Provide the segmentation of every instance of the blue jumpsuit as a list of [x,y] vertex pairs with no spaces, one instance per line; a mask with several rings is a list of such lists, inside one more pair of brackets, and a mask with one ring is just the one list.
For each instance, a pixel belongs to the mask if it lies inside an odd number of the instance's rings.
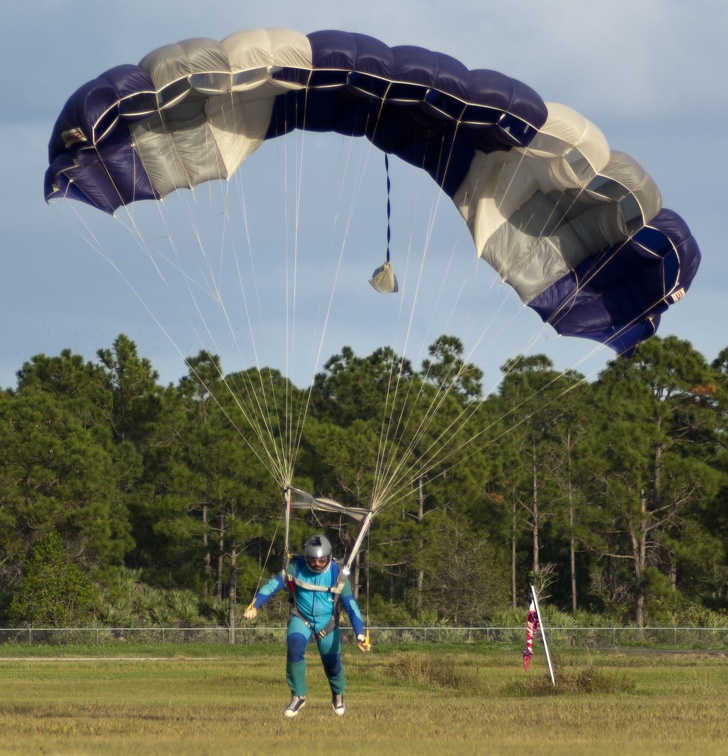
[[[312,572],[302,556],[288,567],[288,576],[282,571],[264,584],[256,594],[253,605],[257,609],[290,582],[293,587],[296,611],[292,611],[287,628],[287,654],[286,679],[293,695],[306,696],[306,672],[305,651],[313,635],[326,628],[333,616],[335,607],[335,594],[329,591],[336,585],[339,574],[339,566],[332,560],[323,572]],[[345,688],[345,678],[340,656],[341,644],[340,631],[337,625],[321,639],[317,638],[317,643],[322,662],[332,693],[337,694],[343,693]],[[364,633],[363,624],[360,611],[347,579],[341,592],[340,601],[349,617],[354,633],[358,636]]]

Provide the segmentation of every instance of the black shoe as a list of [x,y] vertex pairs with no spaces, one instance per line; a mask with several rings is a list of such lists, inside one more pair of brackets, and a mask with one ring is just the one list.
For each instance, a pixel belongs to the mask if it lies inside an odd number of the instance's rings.
[[290,702],[284,710],[284,716],[291,718],[296,716],[305,705],[306,701],[305,697],[293,694]]
[[332,706],[334,711],[337,716],[342,716],[345,712],[345,708],[344,697],[343,693],[339,694],[334,693],[332,696]]

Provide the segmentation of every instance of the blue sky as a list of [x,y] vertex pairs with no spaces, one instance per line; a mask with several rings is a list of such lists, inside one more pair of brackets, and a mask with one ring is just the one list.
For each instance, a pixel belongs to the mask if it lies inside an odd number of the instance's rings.
[[[617,0],[599,4],[573,0],[474,1],[370,0],[365,5],[326,0],[264,2],[164,0],[101,3],[94,0],[34,0],[4,8],[0,37],[0,66],[4,103],[0,111],[0,143],[5,179],[1,184],[0,223],[2,239],[0,386],[14,387],[16,371],[34,354],[56,355],[66,347],[90,360],[122,331],[131,337],[167,381],[176,381],[185,371],[181,355],[197,352],[193,329],[127,256],[133,290],[66,224],[67,212],[44,204],[42,185],[51,127],[66,98],[80,85],[113,65],[137,61],[153,48],[190,37],[220,38],[240,29],[280,25],[308,33],[325,27],[367,33],[389,44],[416,44],[451,54],[472,68],[496,68],[531,85],[544,99],[568,104],[599,125],[613,148],[629,153],[647,169],[661,188],[664,206],[677,211],[688,223],[704,254],[701,268],[688,296],[664,316],[660,333],[687,339],[711,361],[728,343],[723,327],[728,320],[724,292],[728,278],[728,263],[722,242],[726,212],[722,178],[728,171],[725,126],[728,107],[725,84],[728,4],[721,0]],[[259,359],[289,372],[303,384],[324,359],[347,343],[362,355],[388,342],[418,362],[425,346],[443,331],[458,333],[486,375],[486,388],[497,378],[499,364],[525,348],[548,354],[560,368],[574,366],[591,375],[613,355],[586,342],[558,338],[481,264],[476,268],[471,242],[453,207],[409,168],[393,164],[393,256],[404,291],[399,298],[381,298],[366,283],[367,274],[384,260],[384,173],[380,157],[365,146],[350,147],[345,140],[309,138],[305,143],[305,162],[310,171],[301,196],[299,293],[297,303],[303,325],[295,338],[307,356],[281,356],[281,334],[258,336]],[[262,149],[244,166],[252,234],[265,248],[289,244],[279,220],[282,171],[271,162],[303,149],[301,141]],[[329,301],[318,293],[331,274],[323,274],[323,257],[336,256],[344,244],[346,257],[324,344],[313,346],[305,325]],[[442,306],[444,269],[437,267],[416,287],[422,250],[445,261],[452,249],[458,260],[467,288],[451,282],[448,297],[457,291],[458,307]],[[256,267],[259,294],[269,305],[276,300],[281,275],[262,261]],[[225,369],[237,369],[249,355],[245,344],[240,355],[220,341]],[[124,233],[111,230],[108,244],[114,253]],[[327,205],[326,220],[316,220],[317,204]],[[154,323],[143,304],[152,310],[171,338]],[[416,294],[417,305],[411,328],[409,313]],[[338,187],[344,164],[347,184]]]

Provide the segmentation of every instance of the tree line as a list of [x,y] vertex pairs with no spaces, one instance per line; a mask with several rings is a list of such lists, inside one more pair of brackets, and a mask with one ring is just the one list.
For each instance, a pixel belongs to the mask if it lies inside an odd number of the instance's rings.
[[[122,334],[92,362],[66,350],[56,357],[36,355],[17,372],[17,386],[0,394],[0,622],[9,626],[101,623],[115,626],[233,624],[261,581],[280,568],[283,557],[281,522],[282,493],[269,472],[260,432],[261,403],[305,407],[308,417],[298,437],[294,485],[345,504],[367,504],[376,493],[376,471],[390,442],[408,450],[409,477],[402,493],[379,512],[352,574],[353,585],[372,623],[435,621],[456,625],[485,623],[523,603],[529,583],[536,582],[553,606],[576,615],[599,614],[617,622],[704,624],[728,609],[726,416],[728,409],[728,348],[711,364],[687,342],[673,337],[648,339],[630,359],[617,358],[591,383],[574,371],[558,372],[546,355],[518,357],[504,365],[498,390],[483,397],[481,370],[465,361],[459,339],[443,334],[418,368],[385,346],[364,357],[347,347],[329,359],[311,386],[301,390],[272,369],[224,375],[218,356],[202,353],[187,359],[187,372],[176,384],[162,385],[150,361],[139,355],[135,343]],[[313,529],[329,534],[340,557],[356,536],[355,524],[320,515],[299,514],[292,523],[292,545],[299,548]],[[395,419],[387,444],[382,444],[382,415]],[[274,618],[287,610],[283,600],[269,611]],[[394,365],[399,391],[390,392]],[[265,427],[270,436],[281,436],[280,427]],[[415,424],[396,423],[401,417],[420,419]]]

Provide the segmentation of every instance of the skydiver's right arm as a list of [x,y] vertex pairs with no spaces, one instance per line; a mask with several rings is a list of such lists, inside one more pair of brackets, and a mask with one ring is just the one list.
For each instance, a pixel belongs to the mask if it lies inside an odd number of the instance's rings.
[[281,571],[263,585],[256,594],[253,600],[244,614],[244,618],[250,620],[256,619],[258,609],[286,585],[283,572]]

